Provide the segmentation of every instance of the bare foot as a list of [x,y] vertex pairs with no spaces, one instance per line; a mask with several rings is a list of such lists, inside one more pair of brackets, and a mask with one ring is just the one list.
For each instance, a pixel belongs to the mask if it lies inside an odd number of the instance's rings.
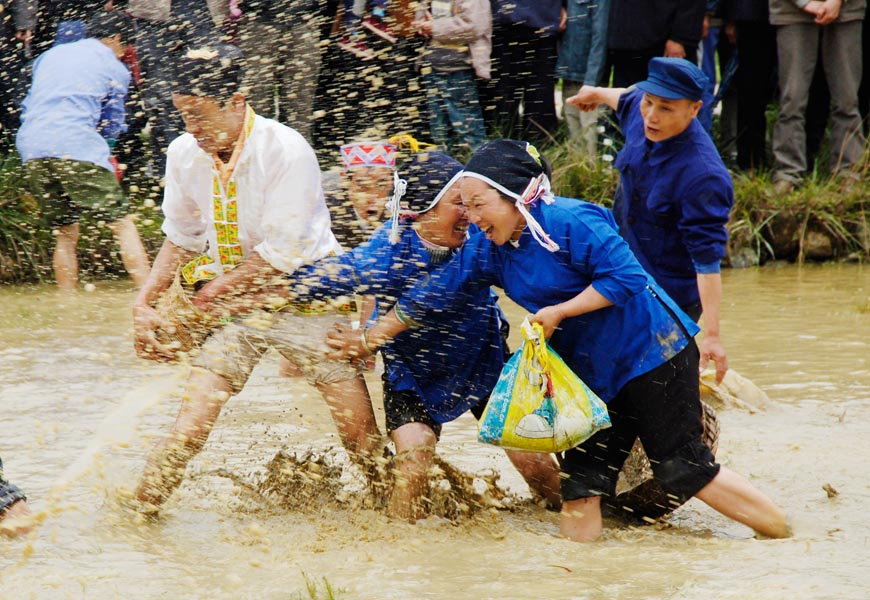
[[15,537],[26,534],[32,530],[35,525],[35,521],[25,500],[19,500],[6,510],[0,519],[0,534],[9,537]]

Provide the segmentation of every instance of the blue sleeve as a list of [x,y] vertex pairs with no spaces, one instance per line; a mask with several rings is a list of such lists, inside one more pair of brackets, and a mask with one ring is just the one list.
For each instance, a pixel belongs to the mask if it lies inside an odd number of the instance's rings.
[[495,263],[495,254],[493,246],[483,233],[477,233],[467,240],[461,249],[446,264],[424,276],[399,299],[395,306],[397,314],[401,320],[412,326],[425,323],[432,313],[458,309],[465,300],[466,295],[492,285],[499,285],[498,270]]
[[2,459],[0,459],[0,514],[8,508],[18,500],[26,500],[26,496],[18,487],[11,484],[4,479],[3,472]]
[[130,73],[119,63],[120,67],[115,78],[109,84],[109,90],[102,102],[101,115],[98,130],[104,139],[115,140],[127,130],[125,105],[130,81]]
[[645,289],[648,283],[648,276],[636,258],[625,240],[620,236],[611,212],[605,208],[589,205],[586,210],[579,212],[571,212],[571,218],[565,221],[568,228],[565,236],[568,241],[568,250],[572,267],[582,275],[590,280],[592,287],[616,305],[623,305],[634,296]]
[[[728,237],[727,226],[730,211],[733,204],[733,189],[730,178],[706,175],[695,180],[685,188],[688,198],[682,204],[682,217],[678,225],[683,241],[697,272],[702,273],[706,266],[717,264],[725,255],[726,245]],[[706,272],[718,272],[718,269]]]
[[376,295],[381,297],[392,294],[399,295],[397,289],[401,283],[401,270],[394,260],[395,252],[401,246],[389,244],[389,228],[381,226],[366,242],[339,256],[328,257],[296,270],[286,277],[290,280],[291,297],[304,300],[321,300],[355,293]]
[[616,112],[617,121],[621,130],[625,131],[626,127],[626,121],[637,113],[637,105],[644,92],[635,88],[629,90],[621,95],[618,101]]
[[601,80],[606,56],[608,26],[610,7],[610,0],[599,0],[594,19],[592,33],[591,48],[588,55],[586,68],[584,78],[584,85],[597,86]]

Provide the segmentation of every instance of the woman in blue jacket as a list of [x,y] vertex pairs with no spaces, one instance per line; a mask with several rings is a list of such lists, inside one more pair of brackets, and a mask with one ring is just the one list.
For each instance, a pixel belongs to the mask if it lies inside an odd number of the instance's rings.
[[[404,485],[397,485],[391,494],[389,512],[394,516],[413,520],[420,515],[418,500],[425,488],[441,426],[470,410],[479,419],[506,359],[504,337],[508,324],[496,301],[497,296],[484,285],[465,296],[462,304],[435,314],[422,328],[401,334],[379,348],[384,360],[383,386],[387,428],[396,446],[396,473]],[[296,301],[311,302],[355,294],[375,295],[378,311],[387,312],[417,279],[436,272],[465,241],[468,227],[457,183],[463,165],[443,153],[430,152],[413,155],[396,176],[396,190],[390,206],[394,222],[377,230],[367,242],[341,256],[320,261],[291,275],[290,294]],[[559,506],[559,471],[550,455],[508,451],[508,456],[535,492],[545,498],[551,506]],[[341,334],[354,336],[361,346],[359,355],[366,355],[366,329],[354,330],[349,326],[340,329]]]
[[[790,534],[784,512],[740,475],[717,464],[709,448],[701,440],[702,427],[698,383],[698,350],[692,337],[699,329],[642,268],[619,233],[609,210],[573,199],[555,198],[550,194],[547,171],[536,149],[523,141],[496,140],[481,147],[467,165],[461,183],[461,196],[471,222],[480,228],[446,265],[401,297],[392,311],[366,332],[366,347],[371,350],[403,331],[416,328],[444,310],[456,310],[464,304],[466,295],[491,285],[501,286],[510,298],[534,314],[531,320],[542,324],[552,346],[584,381],[607,403],[613,425],[563,455],[561,535],[581,542],[595,539],[602,532],[601,498],[614,496],[617,475],[636,437],[641,438],[659,484],[680,503],[693,496],[766,536],[781,537]],[[361,352],[357,340],[334,332],[328,342],[335,350],[333,357]]]

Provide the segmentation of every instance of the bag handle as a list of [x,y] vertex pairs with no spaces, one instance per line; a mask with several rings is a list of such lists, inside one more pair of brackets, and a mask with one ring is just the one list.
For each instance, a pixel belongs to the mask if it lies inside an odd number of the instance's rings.
[[532,352],[525,356],[527,365],[530,370],[541,374],[545,374],[549,372],[549,353],[546,346],[543,326],[539,323],[531,323],[527,315],[521,325],[521,329],[524,337],[527,343],[531,343]]

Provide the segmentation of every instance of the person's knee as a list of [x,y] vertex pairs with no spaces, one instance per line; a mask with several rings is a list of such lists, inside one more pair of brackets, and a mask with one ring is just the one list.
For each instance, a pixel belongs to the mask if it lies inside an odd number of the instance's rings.
[[413,422],[403,425],[392,432],[392,438],[396,445],[396,454],[395,461],[397,472],[408,474],[426,472],[433,461],[437,437],[432,428],[425,424]]
[[707,485],[719,472],[720,467],[708,447],[699,441],[680,448],[675,454],[661,461],[651,461],[652,468],[656,479],[668,495],[672,496],[676,505],[682,504]]

